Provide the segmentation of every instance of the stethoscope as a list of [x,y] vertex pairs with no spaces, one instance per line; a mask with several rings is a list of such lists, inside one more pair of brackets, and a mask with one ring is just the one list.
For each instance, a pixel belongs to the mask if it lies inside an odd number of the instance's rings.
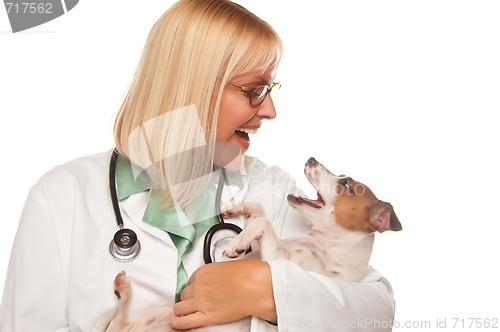
[[[110,194],[117,225],[119,229],[115,234],[109,246],[109,250],[111,255],[116,261],[125,263],[133,260],[140,254],[141,246],[136,234],[133,230],[125,228],[118,201],[116,185],[116,165],[118,157],[118,151],[114,148],[110,162],[109,174]],[[235,236],[225,236],[217,240],[212,249],[212,240],[215,234],[222,230],[227,230],[238,235],[242,230],[238,225],[230,223],[225,223],[223,215],[220,206],[222,193],[224,185],[227,181],[226,173],[224,168],[220,168],[221,172],[219,179],[216,195],[215,204],[215,208],[217,216],[217,223],[208,229],[204,239],[203,256],[205,264],[213,262],[217,245]]]

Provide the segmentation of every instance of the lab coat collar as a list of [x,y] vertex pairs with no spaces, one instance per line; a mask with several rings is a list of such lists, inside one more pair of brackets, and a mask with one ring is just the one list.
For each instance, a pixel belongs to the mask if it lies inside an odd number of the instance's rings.
[[[145,173],[140,173],[138,177],[135,177],[129,161],[120,156],[118,159],[116,173],[117,189],[117,193],[125,212],[135,225],[144,231],[151,234],[170,245],[175,247],[170,236],[163,230],[144,221],[144,215],[151,201],[150,193],[149,189],[151,184]],[[242,197],[242,190],[245,191],[246,183],[245,179],[247,174],[246,168],[243,162],[238,170],[226,170],[227,180],[222,193],[221,200],[221,206],[224,207],[237,195]]]

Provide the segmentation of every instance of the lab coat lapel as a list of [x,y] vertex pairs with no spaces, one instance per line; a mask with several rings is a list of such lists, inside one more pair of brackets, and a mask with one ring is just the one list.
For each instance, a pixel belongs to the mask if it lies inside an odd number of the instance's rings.
[[138,194],[133,195],[124,200],[121,204],[123,207],[125,213],[134,224],[140,229],[156,237],[174,248],[176,248],[170,237],[167,232],[164,231],[147,223],[142,220],[144,215],[148,200],[148,192],[143,192]]
[[225,184],[221,197],[221,202],[222,210],[233,202],[238,202],[242,201],[243,196],[246,191],[247,183],[245,183],[246,174],[246,170],[243,164],[239,170],[234,171],[226,170],[226,175],[228,183]]

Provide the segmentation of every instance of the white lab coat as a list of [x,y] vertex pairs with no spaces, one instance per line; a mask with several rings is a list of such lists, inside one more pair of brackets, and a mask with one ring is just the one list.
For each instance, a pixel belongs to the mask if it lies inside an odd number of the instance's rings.
[[[177,251],[168,234],[141,221],[147,200],[147,193],[136,194],[119,203],[126,226],[135,231],[142,246],[140,255],[130,263],[119,263],[112,258],[108,250],[109,243],[117,228],[109,194],[108,170],[111,151],[82,158],[57,167],[47,173],[32,187],[24,207],[11,255],[0,312],[0,332],[52,331],[90,331],[100,316],[117,303],[113,290],[113,279],[119,271],[126,270],[134,291],[130,311],[131,318],[152,307],[173,305],[176,285]],[[387,327],[394,314],[394,302],[391,287],[381,274],[372,269],[361,283],[350,283],[306,271],[286,260],[270,260],[278,319],[279,331],[326,331],[380,330],[378,325]],[[306,229],[300,215],[287,205],[286,194],[297,191],[294,181],[279,168],[266,166],[258,160],[247,158],[246,163],[245,187],[240,191],[231,186],[224,189],[223,202],[234,196],[235,201],[248,200],[261,202],[277,231],[283,238],[303,233]],[[202,263],[202,235],[183,262],[189,275]],[[253,318],[252,331],[273,331],[272,327],[266,322]],[[243,221],[234,219],[230,221],[243,226]]]

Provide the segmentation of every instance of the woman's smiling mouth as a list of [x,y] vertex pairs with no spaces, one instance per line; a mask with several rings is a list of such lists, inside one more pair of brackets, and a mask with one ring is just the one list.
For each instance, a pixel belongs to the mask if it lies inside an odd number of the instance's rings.
[[242,152],[246,151],[248,148],[250,143],[250,139],[249,135],[257,133],[258,129],[258,128],[253,129],[247,128],[237,128],[234,133],[241,148]]

